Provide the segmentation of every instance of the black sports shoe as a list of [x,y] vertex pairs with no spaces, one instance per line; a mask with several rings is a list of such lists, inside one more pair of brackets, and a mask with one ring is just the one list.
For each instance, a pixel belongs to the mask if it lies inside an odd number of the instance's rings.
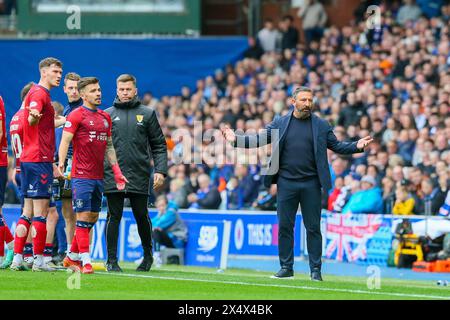
[[149,257],[144,257],[144,258],[140,265],[137,267],[136,271],[140,271],[145,272],[151,271],[150,270],[154,260],[152,256],[147,256]]
[[277,272],[277,273],[271,276],[271,278],[275,278],[279,279],[283,278],[284,279],[292,278],[294,277],[294,273],[292,269],[282,268]]
[[311,280],[314,281],[323,281],[321,274],[321,271],[319,270],[312,270],[311,273]]
[[117,261],[113,261],[115,262],[107,262],[106,264],[106,268],[108,272],[123,272],[123,271],[118,264]]
[[66,255],[65,253],[58,253],[57,255],[52,258],[53,263],[56,265],[62,265],[62,263]]

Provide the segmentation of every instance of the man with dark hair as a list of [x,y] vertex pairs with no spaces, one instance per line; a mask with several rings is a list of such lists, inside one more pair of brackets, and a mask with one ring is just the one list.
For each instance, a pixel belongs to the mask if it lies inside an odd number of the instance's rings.
[[117,244],[125,197],[129,198],[134,216],[138,226],[138,232],[141,239],[144,254],[142,263],[138,266],[137,271],[149,271],[153,262],[152,251],[152,228],[147,206],[150,187],[149,183],[151,170],[150,165],[152,157],[154,162],[153,189],[158,190],[162,187],[167,173],[167,148],[165,139],[154,110],[148,106],[142,105],[137,95],[136,78],[128,73],[117,77],[117,96],[112,107],[105,111],[111,115],[113,131],[112,139],[116,150],[118,161],[129,181],[127,187],[123,190],[118,190],[114,183],[112,172],[108,165],[105,166],[105,194],[107,198],[108,207],[106,232],[108,256],[106,265],[109,272],[121,272],[117,257]]
[[[72,166],[73,149],[71,144],[69,146],[64,174],[64,179],[61,183],[61,188],[60,192],[62,205],[62,214],[64,218],[66,227],[65,229],[67,242],[67,252],[69,252],[72,242],[75,230],[76,216],[74,213],[72,203],[72,190],[70,173]],[[68,99],[68,104],[63,111],[63,115],[67,118],[71,112],[81,106],[82,106],[83,102],[78,90],[78,82],[81,78],[77,73],[69,72],[64,78],[64,85],[63,89]],[[63,130],[57,130],[56,136],[57,141],[61,141]],[[65,257],[59,257],[60,261]]]
[[281,48],[283,53],[285,49],[288,49],[295,50],[297,46],[299,35],[298,31],[293,25],[293,17],[289,15],[287,15],[283,17],[281,25],[282,27],[282,33]]
[[83,106],[73,111],[69,116],[66,122],[59,150],[59,159],[58,170],[60,176],[65,167],[65,161],[70,143],[73,141],[73,163],[72,174],[73,200],[77,216],[76,229],[70,251],[64,260],[64,264],[69,267],[82,268],[82,273],[87,274],[93,273],[89,250],[89,233],[97,221],[101,207],[103,189],[104,165],[105,158],[112,167],[116,186],[119,190],[123,190],[127,182],[118,164],[111,136],[111,119],[109,115],[97,107],[101,105],[101,91],[98,78],[88,77],[79,79],[78,89],[83,100]]
[[293,93],[291,102],[294,107],[288,114],[278,118],[269,124],[264,132],[256,135],[237,135],[228,127],[222,128],[225,139],[237,147],[256,148],[274,142],[275,149],[272,153],[269,170],[263,182],[267,188],[272,184],[277,183],[278,194],[277,209],[279,224],[279,254],[281,269],[272,277],[279,278],[288,278],[293,277],[294,251],[294,233],[295,217],[300,203],[303,221],[307,232],[307,241],[312,281],[322,281],[321,272],[322,238],[320,227],[321,211],[321,188],[327,192],[331,189],[331,179],[327,157],[327,147],[336,153],[347,154],[362,152],[364,147],[372,142],[372,138],[368,136],[352,143],[338,141],[329,123],[312,113],[313,101],[313,91],[307,87],[299,87]]
[[44,261],[43,255],[45,246],[46,234],[46,221],[51,195],[51,184],[53,180],[53,173],[56,167],[53,163],[55,144],[55,113],[51,103],[50,90],[55,87],[59,86],[62,75],[62,63],[57,59],[49,57],[42,60],[39,65],[40,77],[39,84],[33,85],[25,98],[24,107],[23,136],[24,136],[23,149],[21,154],[22,192],[24,199],[24,206],[22,215],[18,222],[15,233],[14,248],[15,255],[10,270],[24,270],[23,264],[23,252],[29,229],[32,227],[33,245],[35,258],[32,267],[33,271],[54,271]]

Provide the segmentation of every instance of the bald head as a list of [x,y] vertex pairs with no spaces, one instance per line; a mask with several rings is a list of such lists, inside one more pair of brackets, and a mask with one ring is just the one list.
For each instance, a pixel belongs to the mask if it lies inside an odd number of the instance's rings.
[[199,187],[202,189],[208,188],[210,183],[210,177],[206,174],[200,174],[198,178]]

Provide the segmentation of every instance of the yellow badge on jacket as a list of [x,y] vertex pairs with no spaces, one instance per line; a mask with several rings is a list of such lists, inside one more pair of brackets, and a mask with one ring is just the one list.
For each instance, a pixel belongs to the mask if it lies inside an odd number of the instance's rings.
[[144,116],[142,115],[136,115],[136,118],[139,123],[142,123]]

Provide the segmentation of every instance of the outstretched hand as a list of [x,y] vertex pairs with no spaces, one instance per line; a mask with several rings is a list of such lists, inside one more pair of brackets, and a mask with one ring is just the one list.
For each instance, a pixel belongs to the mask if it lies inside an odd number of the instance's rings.
[[369,145],[369,144],[373,142],[373,138],[371,136],[367,136],[363,138],[359,140],[358,140],[357,144],[357,148],[359,149],[363,149]]
[[37,120],[39,120],[42,116],[42,115],[39,111],[35,109],[31,109],[30,107],[26,107],[26,108],[29,112],[29,115],[36,119]]

